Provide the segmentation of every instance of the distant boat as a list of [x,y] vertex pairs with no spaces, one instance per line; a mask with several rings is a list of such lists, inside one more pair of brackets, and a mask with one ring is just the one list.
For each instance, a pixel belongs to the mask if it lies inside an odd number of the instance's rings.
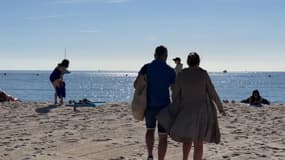
[[226,70],[224,70],[223,73],[228,73],[228,71]]

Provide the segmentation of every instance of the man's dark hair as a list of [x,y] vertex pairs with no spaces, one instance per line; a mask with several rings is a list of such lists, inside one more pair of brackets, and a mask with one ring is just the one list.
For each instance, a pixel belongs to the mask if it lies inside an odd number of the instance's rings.
[[[259,100],[261,99],[260,92],[256,89],[257,90],[253,90],[251,98],[252,97],[254,99]],[[257,99],[256,99],[254,95],[256,94],[257,95]]]
[[176,63],[177,60],[180,64],[181,61],[181,58],[179,57],[177,57],[173,59]]
[[69,67],[69,60],[65,59],[63,60],[62,61],[60,64],[57,65],[59,66],[67,68]]
[[168,53],[167,48],[161,45],[159,46],[155,49],[155,59],[161,59],[165,57],[165,55],[166,57]]
[[191,67],[199,66],[200,62],[200,58],[198,54],[196,52],[193,52],[189,53],[187,61],[187,64]]

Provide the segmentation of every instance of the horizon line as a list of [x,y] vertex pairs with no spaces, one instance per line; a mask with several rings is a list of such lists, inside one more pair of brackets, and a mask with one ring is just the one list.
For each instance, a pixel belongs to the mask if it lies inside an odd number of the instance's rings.
[[[72,73],[72,71],[77,72],[137,72],[140,70],[108,70],[102,69],[98,69],[96,70],[71,70]],[[233,71],[227,70],[227,73],[240,73],[255,72],[259,73],[261,72],[277,72],[281,73],[285,72],[285,71],[278,70],[274,71],[267,70],[267,71],[266,70],[262,71],[263,70],[255,71],[251,70],[245,71]],[[41,70],[29,69],[12,69],[4,70],[0,69],[0,72],[7,71],[36,71],[34,72],[40,71],[38,72],[44,71],[42,72],[53,71],[51,70],[45,69]],[[223,71],[217,71],[207,70],[208,72],[223,73]]]

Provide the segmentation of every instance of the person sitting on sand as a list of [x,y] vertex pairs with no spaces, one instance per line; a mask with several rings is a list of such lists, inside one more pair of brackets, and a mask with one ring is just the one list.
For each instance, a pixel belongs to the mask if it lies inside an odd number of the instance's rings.
[[258,90],[254,90],[252,93],[252,97],[251,95],[250,97],[246,99],[241,101],[241,103],[246,103],[252,105],[250,106],[262,107],[262,104],[270,105],[270,102],[266,99],[262,97],[261,96],[259,91]]
[[65,90],[65,83],[63,79],[64,74],[70,72],[66,69],[69,67],[69,60],[65,59],[61,62],[61,63],[57,65],[57,66],[53,71],[50,76],[50,80],[53,86],[55,91],[54,98],[54,103],[57,104],[57,97],[61,98],[60,99],[60,105],[63,105],[63,97],[64,99],[66,95]]
[[13,97],[13,96],[8,95],[8,94],[3,91],[0,91],[0,102],[11,102],[18,101],[18,99]]

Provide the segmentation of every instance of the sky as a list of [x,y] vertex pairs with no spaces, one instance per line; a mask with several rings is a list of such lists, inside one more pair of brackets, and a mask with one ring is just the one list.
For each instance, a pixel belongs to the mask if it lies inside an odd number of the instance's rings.
[[201,57],[201,66],[210,71],[220,71],[224,70],[233,71],[285,71],[285,9],[285,0],[280,0],[0,0],[0,70],[52,70],[64,57],[65,47],[67,58],[71,60],[70,70],[139,70],[142,65],[152,61],[155,47],[159,45],[167,46],[169,53],[168,63],[174,67],[172,58],[181,57],[185,66],[188,53],[194,51],[198,52]]

